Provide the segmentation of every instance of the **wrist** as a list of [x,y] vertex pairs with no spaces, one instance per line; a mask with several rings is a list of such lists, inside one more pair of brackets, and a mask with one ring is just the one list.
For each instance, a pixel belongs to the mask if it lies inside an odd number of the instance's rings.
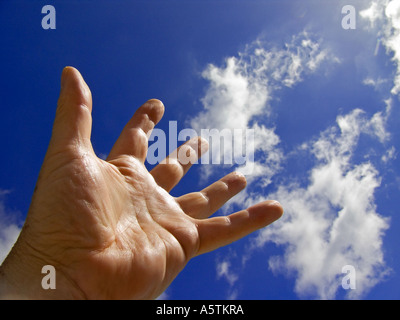
[[27,250],[20,237],[19,239],[0,267],[0,300],[43,300],[47,299],[51,300],[84,299],[85,295],[79,289],[64,273],[61,267],[53,264],[38,256],[32,255],[32,250]]

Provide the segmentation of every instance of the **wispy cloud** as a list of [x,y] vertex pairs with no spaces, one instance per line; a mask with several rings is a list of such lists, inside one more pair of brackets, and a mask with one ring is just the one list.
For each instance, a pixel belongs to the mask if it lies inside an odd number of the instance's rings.
[[[282,272],[297,276],[295,290],[299,296],[326,299],[335,298],[341,285],[343,265],[353,265],[356,271],[357,289],[347,291],[348,298],[361,298],[391,271],[385,262],[383,251],[383,237],[391,221],[379,214],[374,195],[381,182],[381,175],[370,149],[359,150],[360,137],[380,143],[385,152],[377,160],[384,164],[397,156],[394,146],[388,147],[391,137],[387,125],[392,109],[392,98],[387,99],[383,108],[371,115],[359,108],[337,118],[335,124],[293,150],[284,154],[272,120],[279,107],[273,110],[271,102],[278,98],[282,88],[291,88],[300,82],[306,80],[308,75],[321,71],[325,65],[331,65],[340,62],[320,40],[303,31],[282,47],[272,47],[260,40],[255,41],[236,57],[229,57],[224,66],[209,65],[202,75],[210,82],[203,100],[204,110],[191,120],[193,128],[239,128],[255,130],[254,149],[257,155],[254,160],[252,174],[248,176],[249,188],[230,201],[245,206],[267,199],[279,199],[285,209],[283,218],[259,232],[251,241],[250,251],[242,256],[243,267],[253,251],[271,242],[283,248],[283,254],[269,257],[269,267],[274,272]],[[387,29],[379,37],[388,50],[395,53],[393,57],[399,80],[395,79],[392,94],[400,92],[400,59],[395,54],[400,52],[397,39],[399,15],[397,1],[385,1],[388,6],[383,6],[384,1],[372,1],[373,5],[361,15],[375,25],[386,18]],[[267,195],[262,193],[278,172],[287,170],[283,160],[303,156],[314,161],[309,167],[309,171],[297,173],[292,182],[273,185],[275,191]],[[233,289],[240,280],[240,271],[232,272],[231,256],[218,261],[216,270],[218,277],[226,279]],[[379,87],[388,80],[367,78],[363,84]],[[203,173],[210,176],[217,166],[209,166]],[[216,144],[213,148],[218,152],[220,146]]]
[[2,263],[8,254],[14,244],[20,233],[21,228],[16,220],[16,213],[12,212],[5,207],[4,201],[4,197],[9,191],[0,189],[0,264]]
[[[272,47],[266,42],[259,39],[247,46],[245,50],[236,56],[227,58],[224,66],[209,65],[203,72],[203,77],[209,81],[209,85],[205,95],[202,100],[204,110],[190,120],[190,124],[198,133],[204,128],[254,130],[255,136],[252,147],[254,153],[262,153],[255,161],[248,159],[246,165],[236,168],[245,174],[249,182],[260,178],[264,186],[269,184],[273,175],[280,170],[280,164],[284,156],[279,146],[280,140],[270,119],[271,111],[270,103],[279,89],[293,86],[309,74],[315,72],[322,63],[328,60],[333,61],[338,61],[328,50],[322,47],[319,41],[306,32],[301,32],[282,48]],[[221,153],[221,145],[219,141],[211,141],[210,151],[220,157],[227,153],[237,152],[231,148],[225,148]],[[217,170],[217,166],[203,166],[203,176],[207,177]],[[251,175],[247,169],[251,166]]]
[[400,93],[400,0],[374,0],[367,9],[360,12],[361,17],[368,21],[372,30],[376,31],[379,43],[381,42],[392,55],[392,60],[396,67],[396,72],[393,80],[394,84],[391,91],[394,96]]
[[[231,200],[229,204],[238,203],[242,205],[250,205],[263,199],[264,195],[254,191],[256,186],[264,188],[270,184],[273,176],[281,170],[284,157],[280,144],[280,137],[276,134],[274,125],[270,117],[277,110],[272,110],[271,101],[277,98],[281,89],[294,87],[298,83],[306,79],[308,75],[314,73],[324,64],[340,62],[328,49],[323,47],[320,40],[305,32],[301,32],[282,47],[274,47],[261,40],[255,41],[236,57],[227,58],[224,66],[209,65],[203,73],[203,77],[209,81],[209,85],[205,95],[202,100],[205,109],[191,120],[191,125],[198,133],[202,128],[233,129],[252,129],[256,133],[252,148],[257,156],[251,164],[253,170],[247,177],[249,188]],[[232,271],[231,256],[227,256],[217,262],[216,271],[218,278],[223,278],[230,284],[230,298],[235,297],[238,293],[235,285],[239,279],[238,274]],[[283,237],[279,240],[270,238],[263,232],[257,239],[257,245],[261,246],[267,241],[285,241]],[[207,177],[220,167],[214,166],[204,167],[203,176]],[[213,140],[211,148],[213,153],[220,153],[220,145]],[[284,195],[278,194],[277,199],[286,199]],[[315,226],[319,228],[325,227],[316,222]],[[247,257],[242,257],[244,264]],[[237,170],[244,169],[239,166]]]
[[381,182],[378,171],[370,161],[355,164],[351,162],[361,135],[365,134],[380,140],[387,136],[385,128],[376,124],[379,112],[369,119],[361,109],[356,109],[348,114],[337,118],[337,124],[327,129],[316,139],[305,144],[302,149],[307,150],[315,157],[316,163],[309,174],[308,186],[301,186],[295,183],[279,186],[276,192],[269,197],[281,199],[286,214],[277,222],[261,231],[255,239],[253,245],[260,248],[270,241],[285,247],[284,255],[271,257],[268,265],[273,272],[296,272],[296,284],[295,291],[302,297],[310,296],[325,299],[333,299],[341,285],[342,267],[346,265],[354,265],[356,272],[357,288],[348,292],[348,298],[360,298],[390,271],[385,264],[382,246],[384,232],[389,226],[389,220],[378,213],[374,200],[374,192]]
[[238,295],[238,291],[235,287],[235,283],[239,280],[239,275],[234,271],[233,270],[231,261],[233,257],[236,257],[236,253],[232,253],[228,255],[227,255],[221,259],[218,259],[216,265],[216,270],[217,278],[220,279],[224,279],[228,282],[229,286],[227,297],[228,300],[232,300],[236,299]]

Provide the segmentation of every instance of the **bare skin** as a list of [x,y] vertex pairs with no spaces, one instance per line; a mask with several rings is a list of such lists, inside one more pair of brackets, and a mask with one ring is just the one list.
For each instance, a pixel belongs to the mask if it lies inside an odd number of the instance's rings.
[[[149,172],[144,165],[150,132],[163,116],[164,106],[159,100],[150,100],[139,108],[125,127],[105,161],[95,156],[90,139],[92,120],[91,114],[92,104],[91,92],[79,72],[71,67],[66,67],[62,74],[60,95],[50,143],[39,176],[27,217],[17,242],[0,268],[0,298],[7,299],[152,299],[160,295],[170,284],[191,258],[229,244],[280,218],[284,210],[277,201],[266,201],[227,216],[208,218],[227,201],[246,186],[245,177],[237,173],[230,174],[201,191],[177,197],[170,196],[169,192],[180,180],[189,168],[191,163],[183,164],[177,154],[184,154],[193,159],[201,155],[207,148],[207,143],[200,138],[191,140],[182,146],[164,162]],[[44,290],[41,285],[42,276],[41,270],[44,265],[55,266],[57,286],[55,290]]]

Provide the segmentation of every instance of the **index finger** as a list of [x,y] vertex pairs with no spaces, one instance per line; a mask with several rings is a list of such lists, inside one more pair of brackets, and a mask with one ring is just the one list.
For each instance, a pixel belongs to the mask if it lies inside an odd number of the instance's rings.
[[198,255],[208,252],[229,244],[261,228],[266,226],[279,219],[283,213],[283,209],[279,202],[272,200],[268,200],[254,205],[245,210],[240,211],[227,216],[222,216],[201,220],[197,220],[197,224],[199,236],[199,246]]

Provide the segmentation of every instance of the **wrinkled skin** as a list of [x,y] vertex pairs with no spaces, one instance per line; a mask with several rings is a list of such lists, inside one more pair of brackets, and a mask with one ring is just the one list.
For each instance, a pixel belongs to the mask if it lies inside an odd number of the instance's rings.
[[[62,71],[61,90],[51,139],[35,189],[30,208],[19,238],[0,269],[0,297],[22,299],[154,299],[163,292],[191,258],[230,243],[273,222],[282,215],[282,207],[275,201],[266,201],[227,216],[208,218],[228,200],[246,186],[246,179],[238,173],[231,173],[203,190],[176,198],[168,194],[191,166],[178,155],[195,159],[207,150],[207,142],[199,138],[190,140],[149,173],[144,164],[147,152],[148,138],[154,126],[162,117],[165,108],[160,101],[153,99],[141,106],[127,124],[105,161],[95,155],[90,141],[92,100],[90,91],[79,72],[70,66]],[[56,271],[56,290],[44,290],[40,283],[44,276],[41,272],[43,265],[53,265]]]

